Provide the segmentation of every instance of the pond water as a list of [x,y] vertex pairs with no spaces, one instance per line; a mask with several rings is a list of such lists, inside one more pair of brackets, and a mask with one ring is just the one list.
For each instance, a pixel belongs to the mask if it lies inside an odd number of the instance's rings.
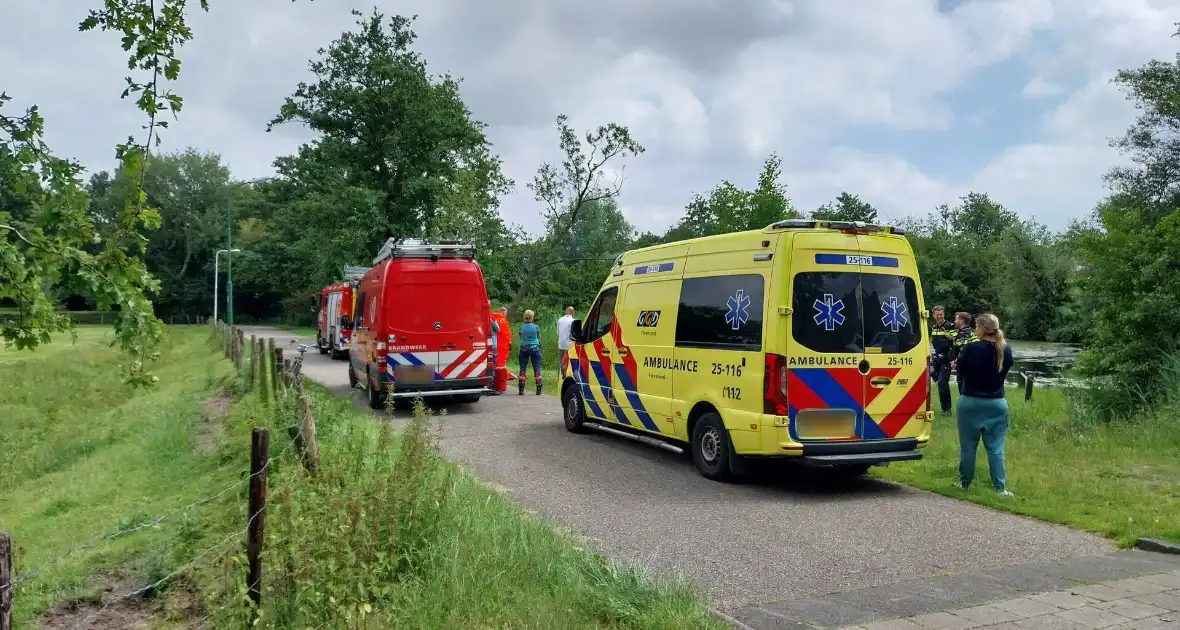
[[1013,341],[1014,364],[1009,374],[1009,382],[1023,385],[1023,380],[1019,373],[1031,374],[1034,378],[1034,385],[1052,385],[1063,381],[1064,373],[1072,366],[1081,349],[1078,345]]
[[[1036,342],[1012,341],[1014,364],[1007,377],[1008,386],[1024,386],[1023,374],[1033,375],[1034,386],[1039,387],[1059,384],[1066,380],[1065,372],[1071,368],[1081,348],[1077,345]],[[1071,381],[1070,385],[1077,385],[1077,381]]]

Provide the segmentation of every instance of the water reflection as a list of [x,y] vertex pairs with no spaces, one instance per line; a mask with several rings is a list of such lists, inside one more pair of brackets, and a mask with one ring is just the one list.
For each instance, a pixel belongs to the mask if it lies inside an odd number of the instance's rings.
[[1014,364],[1007,377],[1008,385],[1024,386],[1022,374],[1029,374],[1033,376],[1034,386],[1048,386],[1060,383],[1065,380],[1065,374],[1072,366],[1081,348],[1075,345],[1040,342],[1032,342],[1012,341]]
[[1071,368],[1081,348],[1074,345],[1037,342],[1021,342],[1017,341],[1012,343],[1014,358],[1014,364],[1009,376],[1009,381],[1023,385],[1023,381],[1020,376],[1021,372],[1031,374],[1034,378],[1034,384],[1049,385],[1062,381],[1066,371]]

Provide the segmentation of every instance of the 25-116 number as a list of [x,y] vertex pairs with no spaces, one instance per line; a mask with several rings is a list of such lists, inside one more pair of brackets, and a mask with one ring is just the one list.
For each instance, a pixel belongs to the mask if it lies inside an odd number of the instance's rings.
[[712,363],[711,375],[721,375],[741,377],[742,375],[742,365],[738,364],[728,364]]
[[895,357],[889,357],[888,362],[888,366],[909,365],[913,365],[914,361],[912,357],[905,356],[899,357],[893,356]]

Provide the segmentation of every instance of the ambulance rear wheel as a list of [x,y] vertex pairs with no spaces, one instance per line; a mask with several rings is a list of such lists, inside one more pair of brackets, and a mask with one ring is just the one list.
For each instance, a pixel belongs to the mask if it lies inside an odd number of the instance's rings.
[[349,384],[351,389],[357,389],[359,383],[357,378],[353,367],[350,362],[350,364],[348,367],[348,376]]
[[585,415],[584,404],[581,395],[576,387],[571,386],[566,388],[563,398],[563,413],[565,425],[568,431],[575,433],[584,433],[586,430],[584,425],[585,419]]
[[731,450],[728,432],[725,428],[721,417],[716,413],[709,412],[701,416],[695,424],[691,444],[693,460],[702,476],[712,480],[721,481],[729,479]]

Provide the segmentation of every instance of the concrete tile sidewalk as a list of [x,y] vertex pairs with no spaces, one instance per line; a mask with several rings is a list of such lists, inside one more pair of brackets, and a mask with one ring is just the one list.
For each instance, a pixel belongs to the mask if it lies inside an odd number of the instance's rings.
[[752,630],[842,629],[847,630],[1064,630],[1106,628],[1121,630],[1180,630],[1180,556],[1137,551],[1122,551],[1111,554],[1073,558],[1062,562],[1024,565],[934,577],[806,599],[757,605],[723,612],[737,629]]

